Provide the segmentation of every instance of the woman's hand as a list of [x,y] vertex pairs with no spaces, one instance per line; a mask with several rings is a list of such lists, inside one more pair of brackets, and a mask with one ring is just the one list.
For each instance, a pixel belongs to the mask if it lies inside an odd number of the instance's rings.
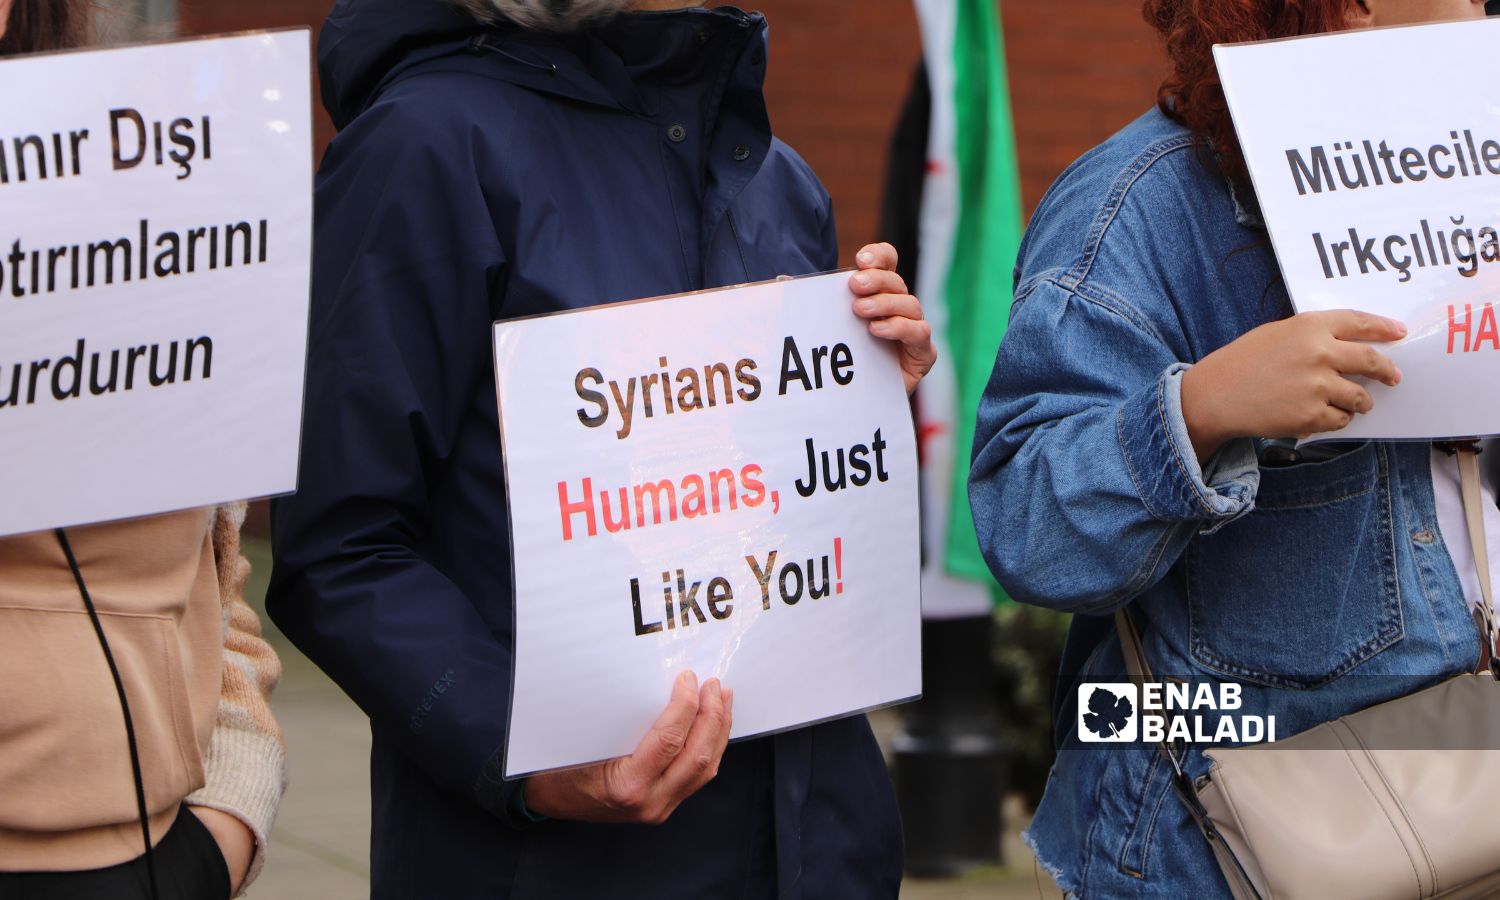
[[712,678],[700,688],[695,675],[689,671],[677,677],[669,705],[631,756],[579,769],[532,776],[526,780],[524,799],[529,810],[554,819],[607,823],[663,824],[684,800],[715,778],[732,728],[733,693]]
[[231,898],[238,894],[252,862],[255,850],[255,837],[249,828],[236,817],[216,809],[195,806],[190,808],[190,813],[196,816],[212,835],[225,859],[231,882]]
[[909,293],[904,280],[894,271],[898,258],[896,250],[888,243],[866,245],[855,257],[860,271],[851,277],[850,286],[857,299],[854,304],[855,315],[870,321],[869,330],[877,338],[899,342],[899,355],[907,392],[911,394],[936,361],[936,351],[932,344],[930,324],[924,320],[920,301]]
[[1392,342],[1406,337],[1407,329],[1402,323],[1368,313],[1343,310],[1305,313],[1258,327],[1204,358],[1184,374],[1182,384],[1182,410],[1199,463],[1204,465],[1224,443],[1239,437],[1303,437],[1345,428],[1356,415],[1370,412],[1374,404],[1369,392],[1351,378],[1361,376],[1394,387],[1403,377],[1390,358],[1364,342]]

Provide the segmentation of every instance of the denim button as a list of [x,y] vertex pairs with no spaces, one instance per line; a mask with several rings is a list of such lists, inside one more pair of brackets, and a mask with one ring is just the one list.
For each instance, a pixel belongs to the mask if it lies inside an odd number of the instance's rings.
[[1423,544],[1433,544],[1435,541],[1435,535],[1431,530],[1425,529],[1413,533],[1413,539],[1416,543]]
[[668,130],[668,136],[671,141],[675,143],[680,143],[685,140],[687,133],[686,128],[680,124],[673,124]]
[[733,153],[733,157],[735,161],[743,162],[749,158],[751,154],[750,150],[747,146],[741,145],[736,147]]

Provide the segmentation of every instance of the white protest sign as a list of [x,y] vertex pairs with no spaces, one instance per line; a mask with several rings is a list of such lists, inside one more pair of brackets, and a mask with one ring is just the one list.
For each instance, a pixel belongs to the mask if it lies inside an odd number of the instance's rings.
[[309,34],[300,30],[0,61],[0,496],[0,535],[132,517],[290,491],[295,487],[307,329],[311,226],[311,131]]
[[893,348],[873,338],[852,312],[847,272],[497,323],[495,354],[513,548],[515,604],[514,678],[506,762],[507,778],[630,754],[667,704],[673,679],[686,669],[735,689],[733,738],[769,733],[910,699],[920,693],[920,602],[916,446],[910,410]]
[[1500,133],[1500,52],[1500,19],[1351,32],[1286,41],[1216,47],[1214,55],[1285,282],[1298,311],[1354,308],[1395,318],[1409,326],[1408,338],[1385,348],[1403,373],[1403,383],[1394,389],[1371,383],[1375,410],[1329,438],[1420,439],[1500,434],[1500,403],[1494,400],[1500,374]]

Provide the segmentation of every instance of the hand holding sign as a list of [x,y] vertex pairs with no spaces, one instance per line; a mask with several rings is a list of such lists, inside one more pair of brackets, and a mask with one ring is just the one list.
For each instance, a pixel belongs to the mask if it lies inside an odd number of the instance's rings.
[[[707,780],[719,754],[723,697],[685,698],[675,680],[687,671],[733,684],[738,697],[730,738],[768,734],[908,699],[921,691],[915,441],[906,389],[929,365],[933,351],[919,308],[894,273],[869,270],[858,296],[845,272],[496,323],[495,360],[511,529],[515,606],[514,671],[505,765],[507,777],[532,776],[526,797],[538,812],[597,821],[649,821],[663,815]],[[869,247],[875,265],[893,265],[894,250]],[[671,685],[677,698],[663,716],[660,701]],[[561,776],[536,773],[588,765]]]
[[526,793],[528,809],[551,818],[604,823],[662,824],[683,801],[716,777],[732,726],[733,693],[712,678],[700,688],[695,673],[683,672],[674,683],[671,702],[631,756],[584,768],[536,775],[528,779]]
[[1343,429],[1359,414],[1368,413],[1375,404],[1366,388],[1350,378],[1364,377],[1395,388],[1402,376],[1390,358],[1365,342],[1395,342],[1408,332],[1402,323],[1367,313],[1341,310],[1305,313],[1258,327],[1208,356],[1182,376],[1182,408],[1188,431],[1201,464],[1206,462],[1228,440],[1244,437],[1298,437]]
[[[1341,376],[1369,377],[1362,394],[1331,380],[1325,385],[1328,410],[1299,405],[1300,417],[1251,420],[1284,428],[1316,420],[1317,439],[1440,439],[1500,433],[1500,405],[1484,401],[1500,370],[1500,109],[1493,101],[1500,19],[1345,32],[1287,41],[1217,46],[1214,56],[1264,221],[1268,227],[1290,298],[1301,313],[1360,308],[1403,321],[1411,334],[1383,349],[1405,376],[1403,389],[1393,392],[1364,349],[1342,353]],[[1342,84],[1351,72],[1360,72],[1359,91],[1341,93],[1337,102],[1288,103],[1286,98],[1305,95],[1309,85]],[[1379,19],[1370,19],[1374,4],[1350,24],[1372,24],[1433,15],[1432,7],[1415,10],[1381,3]],[[1278,355],[1245,362],[1260,385],[1280,377]],[[1448,12],[1482,16],[1479,6],[1462,2]],[[1346,340],[1392,341],[1392,332],[1376,337],[1339,336]]]
[[919,382],[932,368],[936,361],[936,351],[931,342],[932,328],[924,319],[920,302],[910,294],[904,280],[895,270],[898,260],[897,251],[888,243],[866,245],[855,257],[860,271],[849,279],[851,291],[859,298],[854,305],[855,314],[870,321],[869,331],[876,338],[898,342],[902,370],[907,392],[911,395]]

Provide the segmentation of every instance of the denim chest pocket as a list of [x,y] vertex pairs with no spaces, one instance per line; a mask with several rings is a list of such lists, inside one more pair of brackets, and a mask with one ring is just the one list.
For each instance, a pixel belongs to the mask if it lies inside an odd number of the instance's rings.
[[1198,535],[1187,548],[1186,563],[1191,652],[1195,662],[1215,674],[1274,687],[1308,689],[1325,685],[1400,640],[1403,635],[1387,446],[1368,442],[1329,461],[1263,469],[1254,511],[1212,535]]

